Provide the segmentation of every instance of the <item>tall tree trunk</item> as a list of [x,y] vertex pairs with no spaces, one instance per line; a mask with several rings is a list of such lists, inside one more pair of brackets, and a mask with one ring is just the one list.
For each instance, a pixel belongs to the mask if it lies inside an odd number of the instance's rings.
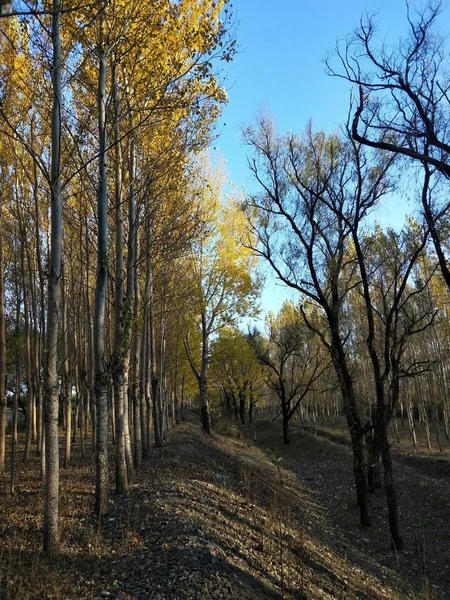
[[26,235],[23,243],[28,267],[26,271],[28,274],[28,286],[30,293],[31,309],[29,318],[30,320],[28,327],[30,364],[29,371],[30,383],[32,391],[31,397],[32,399],[32,440],[36,442],[38,457],[40,450],[40,434],[38,424],[39,419],[37,410],[40,400],[39,361],[39,344],[36,343],[39,326],[37,315],[37,310],[36,295],[35,291],[36,287],[35,266],[33,258],[30,251],[30,246]]
[[4,275],[3,252],[3,206],[0,206],[0,296],[0,473],[4,473],[5,467],[6,437],[7,406],[6,387],[5,389],[6,379],[6,340],[5,317],[5,290]]
[[[245,400],[245,389],[240,389],[239,392],[239,414],[242,426],[243,425],[245,425],[245,415],[246,411]],[[290,442],[286,442],[284,443],[288,443]]]
[[200,373],[199,384],[200,400],[201,408],[202,428],[206,433],[211,434],[212,430],[210,414],[208,404],[208,398],[207,375],[204,373]]
[[93,332],[91,308],[90,290],[89,285],[90,271],[89,266],[90,262],[89,241],[89,230],[87,216],[85,219],[85,277],[86,283],[84,287],[86,313],[85,326],[87,334],[86,340],[87,388],[87,409],[90,408],[91,423],[92,431],[92,448],[95,453],[96,446],[96,409],[94,387],[94,349]]
[[256,401],[254,397],[254,392],[251,386],[250,390],[249,401],[249,407],[248,411],[249,419],[249,424],[253,424],[253,420],[254,410],[256,405]]
[[[21,373],[20,354],[16,348],[15,371],[15,388],[13,412],[13,418],[11,434],[11,454],[10,477],[10,489],[11,495],[15,493],[16,462],[17,434],[17,429],[18,413],[20,394],[20,377]],[[19,317],[20,311],[18,307],[17,313],[16,334],[18,336],[19,326]]]
[[392,461],[386,423],[384,422],[381,428],[382,448],[381,453],[383,465],[384,487],[388,511],[389,524],[392,546],[397,550],[402,549],[403,545],[400,529],[400,524],[396,492],[394,482]]
[[119,93],[117,83],[116,65],[113,65],[111,73],[112,77],[112,92],[114,107],[114,144],[115,206],[115,295],[113,369],[113,387],[115,426],[115,475],[116,493],[122,494],[128,490],[128,479],[125,440],[125,399],[126,389],[124,383],[124,346],[126,342],[124,338],[124,317],[126,320],[124,297],[124,236],[122,198],[122,154],[120,140],[119,120],[121,116]]
[[33,359],[32,372],[35,399],[36,403],[37,439],[36,437],[37,447],[37,455],[40,456],[41,450],[41,444],[43,420],[43,397],[40,373],[41,357],[40,347],[39,320],[37,317],[37,310],[35,309],[33,320],[34,322],[34,329],[32,339],[32,355]]
[[153,299],[151,299],[149,307],[149,340],[150,362],[151,391],[152,409],[154,434],[155,446],[160,448],[163,444],[163,439],[160,392],[160,376],[157,365],[155,336],[154,325],[153,309],[152,305]]
[[[85,400],[86,396],[86,387],[85,382],[86,374],[86,370],[84,366],[86,358],[82,352],[82,324],[80,300],[82,297],[82,286],[80,281],[79,288],[78,301],[74,312],[73,335],[73,360],[72,360],[76,394],[78,405],[78,424],[80,431],[80,436],[81,456],[84,461],[85,455],[85,438],[86,421],[85,414],[86,404]],[[76,290],[76,277],[72,268],[72,289]],[[70,386],[70,394],[72,394],[72,386]],[[82,235],[82,230],[79,234]]]
[[148,363],[150,367],[151,394],[154,432],[155,446],[160,448],[163,444],[162,418],[160,414],[161,410],[160,387],[160,374],[158,368],[158,363],[156,353],[156,337],[155,326],[154,303],[153,275],[151,258],[152,240],[151,218],[148,214],[146,225],[147,229],[147,262],[146,260],[147,274],[145,296],[148,309],[148,342],[147,346],[148,358]]
[[[366,436],[366,443],[369,455],[368,476],[368,481],[369,491],[373,493],[376,490],[381,489],[382,485],[381,479],[380,460],[382,447],[381,438],[377,429],[371,429]],[[375,423],[379,420],[377,406],[376,404],[372,404],[370,409],[371,413],[371,424]],[[382,407],[381,410],[385,410]]]
[[[43,460],[43,431],[44,421],[43,416],[44,412],[43,408],[44,400],[40,372],[44,372],[46,359],[44,350],[46,341],[45,286],[44,260],[42,255],[41,238],[41,228],[39,195],[38,190],[39,190],[38,167],[36,161],[33,161],[33,181],[34,213],[36,238],[36,260],[39,277],[40,305],[40,332],[36,331],[35,352],[35,371],[38,388],[38,450]],[[35,148],[34,139],[34,121],[32,121],[31,128],[31,139],[32,147]]]
[[360,522],[362,526],[371,526],[370,504],[367,477],[367,466],[366,451],[363,431],[358,413],[353,380],[348,369],[347,359],[339,336],[338,325],[336,322],[332,328],[333,341],[331,349],[331,356],[340,386],[348,428],[351,436],[353,459],[353,469],[357,501],[360,513]]
[[62,190],[60,172],[61,109],[62,103],[61,80],[62,54],[60,32],[60,0],[53,0],[52,30],[53,58],[52,78],[53,82],[52,137],[51,200],[51,245],[48,283],[47,338],[47,365],[45,379],[44,421],[45,425],[45,490],[44,497],[43,544],[45,553],[52,555],[57,552],[59,543],[58,526],[59,494],[59,465],[58,420],[59,404],[57,362],[58,326],[60,307],[61,282],[62,238]]
[[362,526],[370,526],[371,524],[370,505],[369,500],[367,478],[367,465],[366,452],[364,440],[364,436],[358,431],[352,430],[351,433],[353,460],[353,468],[358,506],[360,510],[360,521]]
[[70,465],[71,453],[72,416],[72,387],[70,379],[69,362],[69,351],[68,326],[66,292],[67,288],[67,277],[64,268],[62,268],[62,288],[61,292],[62,308],[62,319],[63,363],[62,383],[65,415],[65,437],[64,460],[64,467],[66,468]]
[[[133,461],[139,467],[142,461],[142,451],[140,429],[140,412],[136,398],[130,391],[130,372],[131,352],[137,341],[133,339],[134,323],[136,319],[135,286],[136,277],[137,233],[136,194],[135,184],[136,174],[136,154],[134,137],[132,132],[130,142],[129,179],[128,226],[127,255],[127,271],[126,290],[124,335],[124,375],[126,382],[124,389],[124,405],[126,409],[125,428],[125,435],[127,463],[130,477],[133,469]],[[135,450],[133,454],[131,447],[130,428],[128,420],[130,411],[133,415],[134,445]],[[134,384],[133,373],[131,372],[132,387]],[[136,452],[136,447],[140,445],[140,452]],[[128,411],[131,403],[132,410]],[[139,366],[135,361],[135,367]]]
[[159,429],[164,440],[167,435],[169,423],[169,417],[168,413],[169,409],[169,404],[167,395],[166,368],[167,333],[166,326],[165,309],[165,280],[164,282],[165,276],[163,276],[163,283],[161,287],[161,291],[160,312],[161,316],[160,323],[160,338],[159,383],[158,405],[159,421]]
[[135,464],[138,469],[141,467],[144,454],[144,445],[145,433],[143,430],[143,425],[145,428],[145,415],[143,414],[144,398],[140,396],[139,391],[140,367],[140,336],[137,316],[139,312],[139,295],[138,278],[135,276],[134,310],[133,329],[133,352],[131,358],[131,375],[130,400],[134,409],[134,435],[135,457]]
[[[144,304],[142,330],[142,336],[140,348],[139,365],[139,388],[140,410],[141,427],[142,447],[143,459],[148,458],[149,448],[149,431],[147,425],[147,397],[148,393],[150,372],[148,347],[149,343],[148,308],[148,300],[147,296],[148,286],[148,271],[146,268],[146,282],[144,296]],[[146,267],[148,261],[147,258]]]
[[285,445],[289,445],[291,440],[290,439],[289,415],[287,403],[287,399],[285,397],[281,399],[282,418],[283,438],[283,442]]
[[208,336],[205,313],[202,309],[202,348],[201,369],[199,381],[202,427],[209,435],[212,432],[211,419],[209,408],[207,382],[209,353]]
[[15,335],[16,339],[15,358],[15,387],[13,413],[13,418],[11,434],[11,455],[10,478],[10,489],[11,495],[15,493],[16,460],[16,453],[18,438],[17,426],[20,395],[21,369],[20,354],[18,346],[18,342],[20,334],[20,305],[19,284],[16,277],[15,286],[16,304],[16,314]]
[[26,432],[24,452],[24,463],[27,464],[30,458],[31,444],[33,437],[33,421],[34,417],[33,402],[33,392],[31,364],[31,343],[30,326],[29,303],[29,292],[26,277],[25,244],[25,240],[27,233],[23,215],[19,206],[18,207],[19,229],[22,242],[20,255],[23,298],[24,327],[25,349],[25,376],[27,392],[27,411]]
[[[108,456],[108,382],[105,345],[105,325],[107,281],[108,239],[107,193],[107,157],[106,112],[106,82],[107,60],[106,54],[103,48],[103,39],[101,39],[99,51],[98,94],[98,113],[99,155],[98,159],[99,179],[97,198],[97,219],[98,225],[97,268],[94,315],[94,385],[96,404],[96,471],[95,512],[99,518],[108,511],[109,495]],[[104,25],[102,16],[100,20],[101,38]]]
[[184,409],[185,405],[185,376],[184,372],[182,376],[181,389],[181,393],[180,414],[180,418],[182,422],[185,420],[185,413]]

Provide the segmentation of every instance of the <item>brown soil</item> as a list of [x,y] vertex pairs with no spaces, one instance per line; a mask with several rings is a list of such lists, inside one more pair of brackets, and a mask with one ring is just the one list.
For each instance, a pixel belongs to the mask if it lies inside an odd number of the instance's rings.
[[281,446],[279,426],[262,421],[256,424],[256,442],[260,447],[253,446],[255,431],[249,427],[240,440],[232,435],[208,436],[200,432],[196,420],[174,428],[164,449],[156,449],[126,496],[111,496],[110,512],[100,525],[93,516],[93,465],[76,457],[70,470],[62,470],[61,493],[61,556],[50,563],[40,552],[42,497],[36,458],[30,468],[19,473],[16,496],[7,495],[8,477],[0,476],[0,599],[5,600],[69,599],[176,600],[238,599],[247,600],[286,598],[369,600],[419,598],[449,598],[450,572],[448,533],[450,523],[449,480],[424,475],[413,465],[402,464],[398,474],[407,549],[397,557],[390,549],[381,494],[374,499],[375,525],[369,530],[359,529],[353,495],[349,449],[300,431],[294,433],[290,448]]

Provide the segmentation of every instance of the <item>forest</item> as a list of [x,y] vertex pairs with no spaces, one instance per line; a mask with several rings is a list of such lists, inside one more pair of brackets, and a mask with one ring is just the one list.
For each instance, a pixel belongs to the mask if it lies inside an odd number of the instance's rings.
[[[365,13],[324,61],[329,88],[344,80],[350,99],[337,129],[326,131],[309,124],[286,131],[268,111],[262,109],[241,131],[251,186],[233,184],[220,151],[220,118],[228,102],[227,67],[239,58],[239,8],[225,0],[16,0],[0,3],[0,600],[73,600],[297,599],[434,600],[450,598],[450,199],[450,71],[444,2],[406,3],[402,12],[407,34],[387,42],[380,37],[376,13]],[[273,279],[293,296],[277,309],[261,308],[261,295]],[[382,207],[408,202],[409,214],[401,226],[383,220]]]

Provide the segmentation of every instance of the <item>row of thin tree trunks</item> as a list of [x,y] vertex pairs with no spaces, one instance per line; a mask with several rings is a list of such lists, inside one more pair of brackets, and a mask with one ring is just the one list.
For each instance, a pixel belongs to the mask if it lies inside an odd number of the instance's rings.
[[[419,420],[425,432],[428,447],[431,451],[429,416],[434,424],[439,447],[442,451],[440,427],[441,415],[446,433],[448,433],[447,425],[446,400],[444,394],[440,411],[437,403],[432,404],[430,409],[425,402],[425,398],[436,398],[436,394],[445,392],[444,378],[436,379],[430,372],[403,385],[400,391],[400,379],[392,389],[395,399],[392,412],[387,407],[375,418],[372,410],[380,410],[380,406],[374,406],[373,400],[367,403],[365,411],[364,406],[357,408],[354,399],[355,389],[352,384],[347,391],[345,385],[341,385],[346,418],[351,438],[353,454],[353,465],[358,505],[359,504],[362,524],[370,525],[369,492],[383,486],[386,497],[389,519],[389,524],[393,546],[398,549],[402,544],[391,453],[391,446],[388,436],[388,427],[392,426],[392,433],[400,440],[397,416],[399,410],[403,421],[405,411],[404,404],[405,400],[411,437],[416,445],[414,410],[409,392],[412,384],[416,395]],[[312,421],[315,427],[320,416],[325,425],[336,424],[341,416],[340,403],[333,400],[331,405],[312,403],[306,410],[302,407],[303,417]],[[370,417],[370,421],[378,423],[376,427],[366,432],[360,425],[361,421],[358,412],[364,416],[364,412]],[[383,471],[383,479],[380,472],[380,457]],[[346,381],[344,369],[342,381]],[[368,399],[368,393],[362,396]]]
[[[391,422],[391,437],[399,444],[404,443],[402,432],[407,428],[411,442],[416,450],[419,446],[419,433],[423,436],[427,448],[432,452],[435,448],[435,442],[440,452],[444,449],[444,442],[450,443],[450,405],[448,401],[447,385],[444,378],[436,377],[431,374],[427,374],[403,385],[398,408]],[[336,395],[332,395],[327,402],[312,402],[299,406],[299,416],[302,422],[316,429],[320,426],[326,427],[339,428],[343,426],[343,419],[340,399]],[[443,372],[447,371],[442,364],[439,370]],[[367,409],[371,406],[367,400]]]
[[[398,409],[403,420],[405,410],[402,399],[406,399],[406,409],[410,434],[414,444],[417,446],[414,411],[411,399],[411,382],[400,390],[400,379],[391,383],[392,403],[392,410],[384,403],[375,405],[373,399],[366,404],[366,413],[371,421],[378,425],[365,432],[355,408],[354,395],[355,390],[350,380],[348,390],[342,385],[343,404],[352,444],[354,473],[357,497],[357,502],[360,508],[361,524],[370,525],[370,508],[368,493],[380,487],[384,487],[387,504],[392,545],[397,549],[402,547],[398,507],[388,430],[390,424],[399,442],[401,441],[397,418]],[[428,414],[434,423],[440,451],[442,452],[440,427],[441,417],[438,405],[435,401],[429,410],[424,398],[435,398],[437,393],[441,393],[446,389],[442,376],[437,382],[430,372],[412,380],[412,385],[416,394],[416,407],[420,421],[425,432],[428,447],[431,451],[431,440]],[[442,420],[448,437],[448,413],[446,409],[446,396],[442,397]],[[337,414],[337,406],[333,403],[333,411],[326,410],[322,404],[321,409],[323,422],[332,414],[336,424]],[[317,408],[314,404],[312,409],[305,411],[306,419],[311,415],[315,428],[317,424]],[[380,472],[380,457],[383,470],[383,479]],[[373,414],[373,410],[378,411],[378,416]],[[347,379],[343,377],[344,384]],[[362,397],[368,398],[367,394]]]
[[[124,136],[120,129],[122,118],[118,89],[129,85],[126,81],[116,82],[115,62],[111,58],[105,13],[99,10],[94,53],[98,63],[97,115],[98,137],[97,157],[98,177],[92,178],[87,162],[78,173],[81,185],[74,195],[96,188],[97,212],[93,211],[89,191],[86,196],[85,219],[71,204],[69,196],[64,204],[64,224],[74,217],[75,225],[63,227],[63,193],[68,182],[61,179],[61,117],[64,100],[61,83],[62,51],[60,28],[61,1],[53,0],[51,34],[53,50],[51,65],[53,96],[51,127],[51,172],[38,174],[39,161],[33,160],[34,172],[25,173],[19,157],[14,167],[15,181],[14,190],[17,230],[13,233],[17,250],[13,257],[17,307],[15,397],[13,415],[15,432],[20,401],[24,395],[27,401],[24,458],[28,462],[33,443],[41,455],[42,473],[45,479],[44,522],[44,549],[51,554],[56,551],[58,543],[59,427],[62,418],[65,427],[64,446],[64,465],[70,465],[71,449],[78,427],[81,452],[84,457],[86,435],[90,427],[96,458],[96,512],[99,517],[108,509],[108,443],[111,433],[115,443],[116,489],[126,491],[134,466],[148,456],[152,429],[156,445],[162,445],[170,415],[177,421],[176,409],[170,406],[179,398],[177,367],[170,382],[166,368],[167,338],[165,272],[162,268],[162,281],[155,284],[153,274],[155,268],[152,246],[151,197],[141,198],[142,220],[138,217],[135,202],[136,159],[134,149],[134,122]],[[3,384],[6,378],[5,297],[2,262],[2,226],[0,222],[0,471],[5,468],[7,402]],[[129,170],[127,265],[124,260],[125,234],[122,189],[126,166]],[[89,287],[95,275],[88,272],[92,259],[89,227],[95,230],[97,246],[95,291]],[[149,225],[141,232],[148,237],[145,257],[137,257],[138,222]],[[115,245],[111,252],[108,226],[114,221]],[[50,186],[50,199],[42,191],[42,174]],[[107,110],[110,99],[114,114],[111,132]],[[115,189],[113,211],[109,210],[111,189]],[[16,437],[12,434],[14,466],[17,448]],[[35,149],[33,125],[28,147]],[[122,147],[128,149],[129,165],[122,155]],[[46,243],[41,243],[41,230],[47,235]],[[144,289],[139,289],[138,267]],[[110,269],[112,254],[116,256],[114,267]],[[73,403],[73,387],[78,401]],[[111,78],[110,95],[107,82]],[[132,122],[132,110],[127,111]],[[75,232],[79,222],[79,237]],[[22,382],[27,390],[22,394]]]
[[[16,186],[18,230],[16,234],[18,251],[16,258],[17,338],[23,318],[23,357],[20,361],[19,339],[16,348],[18,376],[15,396],[18,401],[13,415],[17,423],[17,411],[22,397],[20,369],[24,370],[26,394],[26,430],[24,461],[28,462],[33,442],[44,463],[43,406],[42,375],[45,369],[43,348],[45,337],[45,278],[42,268],[49,256],[42,256],[37,188],[37,172],[32,182],[34,205],[25,215],[23,174],[18,168]],[[70,464],[72,442],[75,438],[78,424],[83,455],[88,423],[93,427],[93,445],[96,441],[95,427],[93,322],[89,287],[91,255],[87,217],[79,222],[79,264],[67,260],[62,275],[62,295],[61,344],[62,348],[61,393],[65,431],[64,465]],[[139,332],[137,318],[132,319],[132,343],[127,344],[127,351],[122,358],[121,373],[117,378],[117,363],[112,362],[112,377],[116,400],[115,411],[118,415],[118,429],[114,433],[119,439],[118,447],[124,448],[121,437],[127,437],[125,457],[130,470],[132,465],[132,454],[129,441],[131,428],[128,422],[128,412],[123,408],[128,402],[128,389],[133,408],[132,419],[135,444],[134,459],[138,466],[147,454],[150,441],[149,433],[152,415],[157,446],[162,443],[164,424],[164,398],[168,395],[165,374],[162,378],[159,373],[165,369],[165,339],[167,334],[163,307],[159,308],[161,337],[160,361],[156,355],[155,324],[151,256],[148,250],[146,261],[143,331]],[[135,275],[136,245],[137,241],[136,226],[137,219],[134,203],[130,202],[127,277],[127,297],[133,301],[132,314],[137,315],[141,303],[138,279]],[[3,270],[1,268],[0,293],[0,380],[4,384],[6,371],[6,348],[4,318],[4,293]],[[0,445],[0,469],[5,470],[6,391],[0,389],[0,429],[2,441]],[[124,304],[116,289],[114,334],[116,350],[123,340],[118,337]],[[110,357],[114,355],[110,344],[112,334],[111,317],[108,313],[106,338]],[[74,414],[76,427],[72,427],[72,387],[75,387],[78,404]],[[116,248],[123,248],[123,227],[117,227]],[[148,246],[151,247],[151,221],[147,216]],[[119,269],[115,280],[123,283],[123,262]],[[116,177],[120,189],[121,160],[119,156]],[[134,182],[135,159],[132,151],[130,169]],[[123,221],[120,209],[116,209],[117,226]],[[34,252],[29,248],[28,239],[37,240]],[[116,196],[116,207],[122,207],[121,197]],[[0,228],[0,261],[3,246]],[[123,452],[116,461],[123,463]],[[49,248],[49,239],[44,246]],[[121,259],[118,251],[117,262]]]
[[[167,376],[160,377],[160,370],[165,368],[165,338],[167,334],[163,310],[159,310],[161,321],[160,359],[156,356],[155,324],[151,261],[148,254],[144,299],[144,322],[141,332],[138,328],[138,320],[133,320],[132,341],[121,384],[123,401],[122,417],[125,422],[118,430],[114,428],[111,433],[114,441],[122,435],[125,439],[125,459],[128,473],[135,463],[137,467],[147,455],[151,443],[150,430],[154,431],[156,445],[162,444],[169,416],[175,421],[179,420],[177,402],[180,395],[176,382],[168,389]],[[62,419],[65,431],[64,442],[64,466],[70,465],[72,443],[76,441],[78,429],[82,456],[85,456],[85,442],[91,429],[93,447],[95,444],[95,405],[93,391],[94,372],[93,367],[93,329],[89,282],[90,249],[86,222],[80,221],[80,257],[84,258],[78,267],[68,260],[62,274],[62,306],[61,335],[62,357],[61,380]],[[24,352],[21,360],[20,348],[16,348],[16,388],[13,414],[14,430],[17,431],[17,415],[22,398],[21,385],[24,375],[26,395],[26,427],[24,461],[28,462],[33,444],[42,461],[42,474],[45,474],[45,463],[43,427],[43,399],[41,379],[45,320],[44,310],[39,315],[37,298],[45,293],[44,278],[39,278],[39,286],[31,274],[35,273],[33,257],[26,242],[20,245],[20,263],[15,273],[21,273],[20,281],[16,281],[17,315],[17,333],[22,319],[24,324]],[[134,278],[134,313],[138,312],[141,303],[138,280]],[[24,216],[18,220],[21,228],[16,239],[26,240],[32,237],[25,231]],[[114,328],[108,315],[106,338],[109,346]],[[110,403],[111,422],[116,422],[117,404]],[[6,419],[6,403],[2,403],[2,418]],[[14,437],[14,465],[17,451],[16,434]],[[72,404],[73,387],[77,403]],[[123,468],[123,454],[118,454]],[[0,325],[3,314],[0,310]],[[116,395],[118,386],[113,386]],[[37,253],[41,245],[37,242]],[[6,350],[6,343],[0,344]],[[111,375],[110,384],[115,379]],[[42,257],[36,260],[42,263]]]
[[[14,285],[18,304],[16,316],[15,352],[17,356],[23,351],[24,360],[17,359],[16,363],[24,365],[25,384],[27,401],[26,410],[26,433],[24,453],[24,461],[28,463],[32,444],[36,444],[39,454],[43,448],[43,392],[41,376],[43,366],[43,342],[45,338],[45,314],[44,310],[45,280],[42,267],[44,261],[40,236],[41,224],[39,214],[36,170],[28,182],[32,187],[32,195],[33,203],[26,206],[24,200],[24,174],[18,169],[16,175],[16,211],[18,230],[13,233],[17,250],[14,257],[15,275]],[[6,340],[4,307],[5,297],[3,258],[3,223],[0,223],[0,267],[1,272],[0,283],[0,380],[1,384],[0,395],[0,471],[5,469],[6,396]],[[21,316],[23,323],[23,350],[21,346]],[[35,249],[30,248],[29,239],[35,240]],[[20,398],[20,391],[15,393],[15,398]]]
[[[143,459],[148,457],[154,431],[154,424],[156,420],[161,428],[161,441],[163,441],[171,423],[176,424],[184,419],[184,408],[185,404],[183,380],[180,380],[178,389],[162,388],[159,394],[161,400],[159,405],[161,412],[155,416],[154,411],[155,404],[149,392],[142,397],[137,390],[140,382],[132,381],[124,389],[124,431],[124,442],[126,446],[125,460],[127,468],[141,465]],[[90,440],[92,450],[95,444],[95,404],[84,373],[80,378],[81,369],[84,364],[84,358],[80,358],[80,349],[77,345],[75,332],[70,356],[63,368],[62,405],[62,427],[64,431],[64,466],[69,467],[73,444],[78,443],[80,447],[81,458],[85,458],[87,454],[86,444]],[[22,377],[22,365],[19,353],[16,358],[16,391],[14,396],[13,417],[10,437],[12,450],[11,463],[15,465],[17,460],[18,418],[20,395],[20,385]],[[117,432],[117,414],[112,377],[108,384],[108,436],[116,447],[118,443]],[[133,360],[130,371],[134,373],[142,368],[139,360]],[[36,442],[36,452],[44,459],[44,453],[40,452]],[[150,393],[152,385],[144,385]],[[73,387],[77,391],[73,397]],[[41,469],[45,473],[45,464]],[[82,367],[77,361],[79,357]],[[138,359],[143,357],[139,354]],[[155,435],[155,445],[157,440]]]

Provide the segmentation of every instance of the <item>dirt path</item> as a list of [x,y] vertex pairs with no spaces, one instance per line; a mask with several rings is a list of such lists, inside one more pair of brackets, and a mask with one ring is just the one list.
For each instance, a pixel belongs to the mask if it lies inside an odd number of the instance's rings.
[[[221,435],[205,436],[196,421],[177,426],[164,449],[153,450],[151,458],[126,497],[111,496],[110,512],[100,527],[92,515],[93,493],[93,464],[77,464],[68,472],[63,472],[61,512],[62,535],[61,556],[54,564],[47,563],[40,550],[42,496],[37,472],[20,472],[17,496],[0,495],[0,600],[98,600],[106,598],[118,600],[235,600],[306,599],[369,600],[421,598],[421,579],[415,549],[411,548],[397,560],[391,554],[380,516],[371,532],[362,532],[357,525],[347,450],[303,434],[294,435],[293,445],[285,451],[279,443],[279,430],[261,422],[257,427],[257,441],[265,438],[261,449],[241,440]],[[449,597],[443,590],[445,560],[442,556],[439,563],[443,576],[434,579],[434,567],[428,570],[437,598]],[[0,491],[8,488],[4,476],[0,481]]]

